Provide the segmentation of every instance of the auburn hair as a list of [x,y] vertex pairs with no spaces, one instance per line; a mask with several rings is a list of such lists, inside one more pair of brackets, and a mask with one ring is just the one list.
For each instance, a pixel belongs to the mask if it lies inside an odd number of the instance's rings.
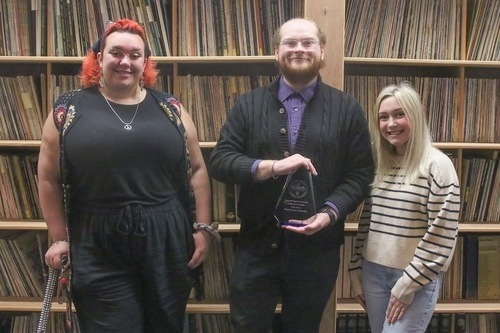
[[143,74],[143,79],[144,87],[153,87],[156,83],[158,72],[156,65],[149,57],[149,50],[147,45],[147,41],[144,29],[142,25],[131,19],[119,19],[121,20],[109,22],[104,33],[94,45],[92,48],[83,59],[80,74],[80,79],[81,83],[84,88],[98,86],[101,75],[101,69],[98,62],[97,53],[102,51],[105,47],[107,36],[115,32],[126,32],[139,35],[144,42],[145,46],[144,55],[145,53],[145,66]]

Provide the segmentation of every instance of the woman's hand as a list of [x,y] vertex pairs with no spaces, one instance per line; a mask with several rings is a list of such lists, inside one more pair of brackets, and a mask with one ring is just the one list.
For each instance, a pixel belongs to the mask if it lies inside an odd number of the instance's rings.
[[210,245],[211,241],[211,235],[208,231],[202,230],[196,230],[193,235],[195,244],[195,250],[191,259],[188,263],[188,268],[192,269],[198,266],[206,259]]
[[391,324],[403,318],[403,317],[406,312],[408,305],[400,301],[395,296],[391,294],[391,296],[387,310],[386,314],[387,316],[387,321],[390,325]]
[[361,294],[356,297],[356,298],[365,311],[366,311],[366,302],[364,296],[364,294]]
[[69,261],[69,243],[66,241],[57,241],[48,249],[45,255],[45,262],[47,266],[53,269],[61,269],[62,267],[61,261],[64,254],[68,259],[66,266],[69,266],[70,262]]

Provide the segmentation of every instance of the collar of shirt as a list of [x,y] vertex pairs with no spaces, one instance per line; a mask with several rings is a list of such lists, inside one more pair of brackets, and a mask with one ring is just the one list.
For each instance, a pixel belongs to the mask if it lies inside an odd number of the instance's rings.
[[282,103],[293,94],[296,93],[299,95],[307,102],[313,97],[315,88],[317,84],[317,78],[309,85],[300,91],[295,91],[284,81],[283,76],[281,76],[279,86],[278,93],[278,97],[279,99]]

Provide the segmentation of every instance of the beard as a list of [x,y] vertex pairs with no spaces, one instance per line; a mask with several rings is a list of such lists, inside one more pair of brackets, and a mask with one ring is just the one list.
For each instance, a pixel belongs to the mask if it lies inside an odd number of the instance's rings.
[[293,83],[300,84],[305,84],[311,81],[319,75],[319,71],[322,67],[322,61],[315,59],[313,59],[312,63],[308,63],[304,66],[299,66],[291,64],[288,62],[281,59],[278,63],[278,67],[280,71],[286,79]]

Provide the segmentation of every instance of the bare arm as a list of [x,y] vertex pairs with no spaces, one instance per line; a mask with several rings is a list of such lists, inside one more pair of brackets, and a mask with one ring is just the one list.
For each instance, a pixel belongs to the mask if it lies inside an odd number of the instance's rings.
[[[55,125],[52,117],[52,113],[50,113],[43,127],[42,138],[38,164],[39,194],[42,213],[48,228],[50,238],[55,241],[67,240],[66,222],[64,217],[63,198],[60,175],[59,164],[59,133]],[[69,248],[69,243],[62,241],[50,247],[45,256],[45,260],[48,266],[54,268],[60,268],[61,255],[68,254]]]
[[282,175],[286,175],[292,171],[300,168],[304,168],[310,171],[313,175],[317,175],[317,172],[315,168],[310,159],[303,156],[299,154],[296,154],[280,160],[264,160],[258,165],[255,176],[259,180],[264,180]]
[[[193,187],[196,203],[196,222],[211,224],[211,197],[210,184],[207,170],[200,147],[195,126],[188,112],[182,107],[181,119],[185,127],[188,137],[188,148],[190,153],[192,170],[191,185]],[[194,235],[196,249],[188,265],[191,268],[195,267],[202,263],[206,258],[210,242],[211,235],[206,231],[196,231]]]

